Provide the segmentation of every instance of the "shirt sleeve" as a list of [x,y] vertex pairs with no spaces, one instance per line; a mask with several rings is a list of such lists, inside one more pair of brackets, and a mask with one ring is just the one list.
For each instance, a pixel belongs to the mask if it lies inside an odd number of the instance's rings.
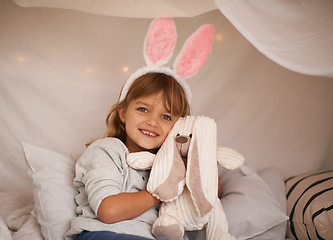
[[78,161],[76,167],[77,174],[81,175],[80,178],[87,196],[89,204],[95,213],[96,214],[101,201],[105,198],[111,195],[115,195],[123,191],[124,182],[128,173],[128,167],[126,163],[126,155],[127,149],[124,144],[117,139],[111,138],[99,140],[90,145]]

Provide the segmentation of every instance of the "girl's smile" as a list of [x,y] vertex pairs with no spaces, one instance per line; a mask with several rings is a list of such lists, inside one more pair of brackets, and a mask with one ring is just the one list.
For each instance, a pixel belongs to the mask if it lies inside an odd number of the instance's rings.
[[153,132],[151,132],[147,130],[142,130],[141,128],[141,132],[146,135],[147,135],[154,137],[159,135]]

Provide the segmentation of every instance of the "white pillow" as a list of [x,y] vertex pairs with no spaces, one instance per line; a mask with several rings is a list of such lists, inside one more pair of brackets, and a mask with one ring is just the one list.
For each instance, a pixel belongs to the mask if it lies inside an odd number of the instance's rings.
[[229,232],[239,240],[250,238],[258,235],[282,223],[287,221],[288,217],[286,216],[284,207],[280,205],[278,201],[268,186],[259,176],[254,169],[253,169],[245,165],[240,168],[235,170],[226,170],[221,168],[219,174],[221,178],[222,189],[223,193],[221,201],[228,220]]
[[34,146],[22,142],[23,147],[28,165],[28,174],[32,177],[34,185],[33,190],[37,219],[41,227],[42,234],[46,240],[72,239],[65,236],[65,232],[70,228],[70,221],[76,216],[75,212],[76,204],[74,198],[77,192],[72,183],[74,176],[74,168],[75,162],[72,157],[66,156],[62,154],[54,152]]

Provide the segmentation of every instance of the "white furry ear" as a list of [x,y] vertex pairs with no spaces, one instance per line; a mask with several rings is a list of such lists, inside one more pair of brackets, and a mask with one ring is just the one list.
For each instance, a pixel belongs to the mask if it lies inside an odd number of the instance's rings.
[[214,37],[214,26],[210,24],[206,24],[197,29],[186,41],[176,59],[173,65],[173,69],[165,65],[170,61],[176,44],[177,38],[176,26],[172,18],[159,18],[152,21],[149,28],[144,41],[144,50],[143,52],[146,65],[145,67],[140,68],[132,74],[126,82],[122,90],[119,101],[123,101],[130,87],[136,79],[150,72],[164,73],[173,77],[182,87],[186,95],[188,102],[191,103],[192,94],[189,86],[186,80],[194,75],[202,68],[208,57],[212,48]]
[[176,26],[172,18],[160,18],[154,20],[151,24],[147,33],[144,44],[144,56],[146,63],[148,67],[160,67],[164,65],[169,61],[171,57],[176,44],[177,38]]
[[211,24],[205,24],[199,28],[188,38],[183,47],[181,51],[175,60],[173,68],[176,74],[180,77],[185,79],[193,76],[202,68],[206,61],[211,51],[214,40],[214,26]]

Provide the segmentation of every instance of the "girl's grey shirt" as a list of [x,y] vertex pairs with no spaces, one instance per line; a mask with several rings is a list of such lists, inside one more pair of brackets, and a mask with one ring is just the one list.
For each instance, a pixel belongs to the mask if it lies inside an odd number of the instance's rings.
[[96,141],[90,145],[77,161],[75,171],[74,185],[79,192],[75,198],[77,205],[76,212],[78,216],[72,220],[71,227],[66,235],[69,236],[78,234],[84,230],[89,231],[114,231],[112,232],[131,234],[150,238],[154,238],[151,232],[152,225],[156,219],[158,214],[157,205],[141,215],[131,220],[122,221],[114,224],[105,224],[98,219],[97,215],[97,211],[102,200],[111,195],[115,195],[122,192],[137,192],[146,189],[146,187],[149,175],[149,171],[144,171],[136,170],[128,166],[126,162],[126,157],[128,153],[127,147],[118,138],[105,138]]

